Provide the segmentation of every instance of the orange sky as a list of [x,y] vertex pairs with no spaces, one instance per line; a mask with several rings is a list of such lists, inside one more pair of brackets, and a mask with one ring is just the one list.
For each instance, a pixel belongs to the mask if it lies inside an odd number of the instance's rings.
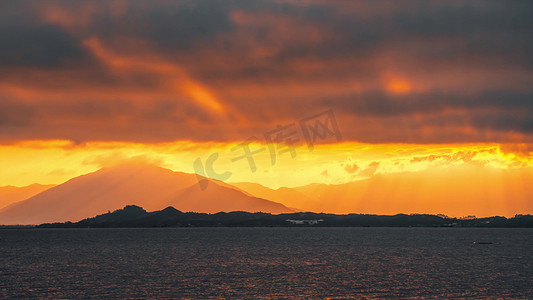
[[77,145],[70,141],[28,141],[0,146],[0,162],[4,169],[0,176],[0,182],[4,185],[25,186],[33,183],[58,184],[74,177],[107,167],[134,162],[154,164],[177,171],[195,173],[193,162],[199,158],[206,166],[206,160],[213,154],[218,153],[218,158],[212,166],[217,173],[232,172],[231,178],[224,179],[229,182],[256,182],[275,189],[282,186],[294,187],[314,183],[338,184],[371,177],[376,174],[382,174],[423,171],[459,167],[472,167],[482,171],[484,167],[503,170],[522,169],[528,170],[533,167],[533,161],[529,152],[522,152],[528,145],[520,144],[370,144],[350,142],[316,145],[312,151],[304,144],[294,145],[294,158],[288,150],[288,146],[272,144],[275,148],[276,160],[274,164],[267,144],[256,142],[249,145],[251,151],[264,150],[252,156],[256,168],[254,172],[247,159],[234,160],[244,155],[244,151],[236,142],[224,143],[197,143],[189,141],[160,143],[94,142]]
[[[204,164],[212,154],[219,153],[214,168],[228,182],[254,181],[273,188],[318,183],[337,184],[371,178],[378,174],[396,174],[468,167],[481,173],[493,170],[531,170],[533,147],[533,38],[531,13],[533,6],[526,2],[475,4],[471,2],[414,1],[402,6],[394,1],[307,1],[194,1],[190,2],[150,1],[5,2],[0,5],[0,105],[0,185],[24,186],[34,183],[59,183],[105,166],[130,161],[148,162],[178,171],[195,172],[194,160]],[[302,123],[313,115],[333,111],[336,134],[315,140],[315,149],[310,152]],[[255,136],[251,149],[262,149],[254,157],[255,169],[246,158],[234,161],[240,154],[232,148]],[[275,141],[298,145],[294,150],[281,144],[267,145],[267,134],[281,127],[296,131],[292,136],[271,135]]]

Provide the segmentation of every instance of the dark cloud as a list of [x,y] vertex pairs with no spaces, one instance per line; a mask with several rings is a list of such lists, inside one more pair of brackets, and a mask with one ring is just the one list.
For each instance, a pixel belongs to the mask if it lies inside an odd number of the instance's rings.
[[488,130],[512,132],[515,132],[527,134],[533,134],[533,120],[532,113],[529,109],[525,111],[509,111],[485,113],[483,114],[479,113],[473,116],[471,124],[476,128]]
[[[329,108],[334,108],[344,139],[371,142],[459,142],[506,141],[512,133],[514,139],[533,140],[533,3],[529,1],[407,1],[400,4],[396,1],[224,1],[220,0],[166,1],[123,1],[65,1],[3,1],[0,5],[0,125],[2,139],[43,138],[70,138],[76,140],[112,140],[159,141],[180,139],[203,140],[247,139],[248,134],[260,135],[279,124],[287,124]],[[198,81],[226,108],[224,114],[216,116],[180,88],[180,80]],[[387,85],[396,78],[404,79],[410,87],[404,92],[391,92]],[[86,41],[99,42],[104,52],[96,53]],[[195,97],[207,97],[201,90]]]
[[511,91],[486,91],[473,95],[435,91],[418,94],[398,95],[394,95],[381,91],[376,91],[362,94],[356,93],[335,99],[323,99],[318,102],[326,106],[338,105],[341,108],[362,116],[395,116],[402,115],[407,116],[419,113],[438,113],[448,109],[465,109],[474,111],[484,109],[493,109],[503,111],[507,110],[512,111],[529,112],[533,111],[533,92],[523,93]]
[[17,20],[2,19],[0,22],[0,54],[0,67],[24,66],[53,67],[65,62],[69,61],[82,59],[87,55],[76,39],[71,36],[58,26],[52,25],[34,24],[33,26],[29,24],[19,24]]
[[3,128],[5,130],[9,130],[15,127],[24,127],[32,124],[35,113],[35,109],[31,106],[16,102],[1,98],[0,99],[0,128]]
[[233,25],[229,17],[231,7],[221,1],[202,1],[156,1],[148,5],[143,1],[134,1],[129,3],[128,8],[119,18],[109,14],[97,15],[89,34],[98,34],[104,38],[112,40],[118,35],[135,38],[147,39],[156,43],[161,51],[178,50],[183,51],[190,50],[196,41],[214,38],[218,32],[230,30]]

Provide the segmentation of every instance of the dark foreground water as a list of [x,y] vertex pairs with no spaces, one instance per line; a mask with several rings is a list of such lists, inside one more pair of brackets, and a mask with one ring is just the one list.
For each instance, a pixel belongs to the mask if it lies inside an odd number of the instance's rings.
[[369,298],[412,297],[431,298],[474,297],[533,298],[533,229],[401,228],[177,228],[173,229],[60,229],[0,230],[0,297],[5,298],[276,298]]

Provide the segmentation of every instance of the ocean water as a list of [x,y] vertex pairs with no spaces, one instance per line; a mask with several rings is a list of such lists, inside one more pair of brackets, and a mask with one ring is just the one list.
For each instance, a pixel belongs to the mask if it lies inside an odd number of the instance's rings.
[[533,298],[533,229],[435,228],[164,228],[160,229],[44,229],[0,230],[0,298],[7,298],[283,298],[505,298]]

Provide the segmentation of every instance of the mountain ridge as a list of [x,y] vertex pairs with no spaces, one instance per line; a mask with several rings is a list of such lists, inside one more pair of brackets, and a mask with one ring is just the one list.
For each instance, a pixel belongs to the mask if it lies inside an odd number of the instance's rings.
[[250,211],[291,212],[292,210],[278,203],[256,197],[249,196],[235,188],[230,188],[225,184],[220,184],[213,180],[209,180],[209,185],[205,190],[201,190],[198,184],[196,175],[174,171],[151,165],[137,164],[130,164],[103,169],[73,178],[63,183],[18,203],[0,212],[0,224],[37,224],[47,222],[75,221],[108,211],[112,211],[129,204],[134,204],[142,206],[152,211],[164,208],[171,204],[181,209],[208,212],[215,210],[234,210],[234,203],[240,203],[243,208]]
[[[298,187],[273,189],[255,184],[233,183],[257,197],[264,197],[291,207],[297,202],[299,210],[332,213],[342,213],[353,212],[371,214],[375,213],[386,214],[406,213],[411,214],[416,213],[443,214],[458,217],[469,215],[483,216],[504,215],[508,217],[518,214],[528,214],[533,212],[533,202],[530,197],[533,193],[533,170],[509,169],[500,169],[483,167],[484,172],[480,174],[479,167],[456,167],[386,174],[377,174],[365,179],[338,184],[330,184],[314,183]],[[292,190],[289,198],[284,189]],[[300,199],[291,195],[299,195]],[[306,202],[302,199],[312,199]]]
[[11,185],[5,186],[0,187],[0,211],[18,202],[23,201],[37,194],[57,185],[54,184],[49,184],[45,185],[36,183],[29,185],[20,187]]

